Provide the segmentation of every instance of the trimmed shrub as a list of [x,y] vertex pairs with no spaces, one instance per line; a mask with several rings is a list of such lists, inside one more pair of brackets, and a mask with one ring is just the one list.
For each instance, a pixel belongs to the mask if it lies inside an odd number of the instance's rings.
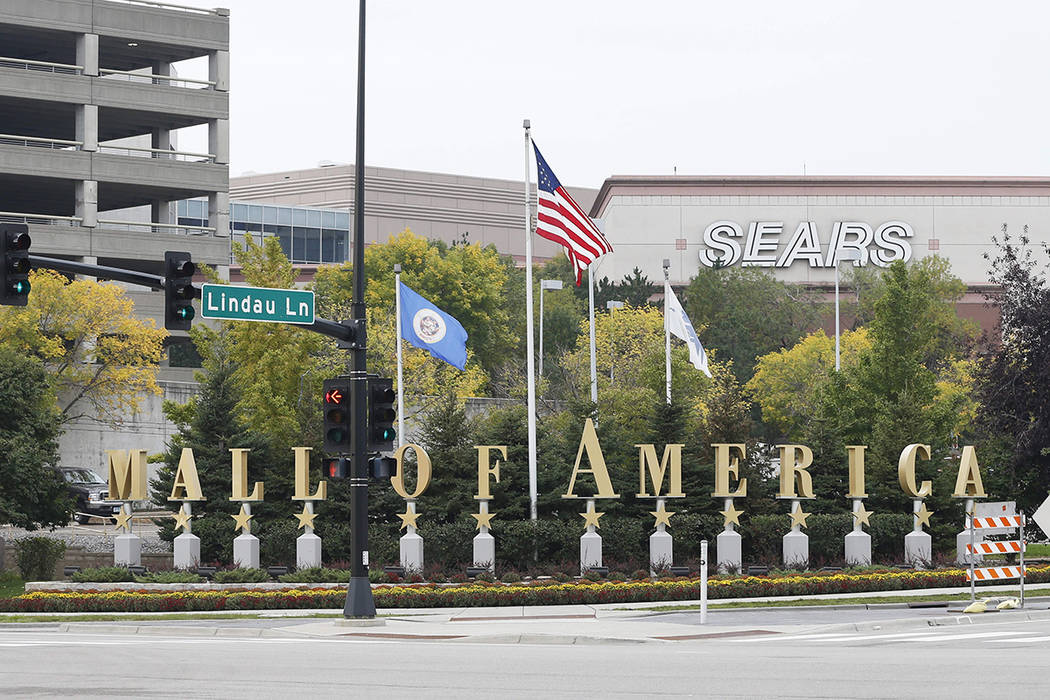
[[75,573],[71,577],[72,581],[77,582],[130,582],[135,581],[135,577],[128,568],[117,566],[105,567],[87,568]]
[[213,579],[215,583],[259,583],[271,581],[271,577],[262,569],[246,568],[235,569],[216,572]]
[[45,537],[26,537],[14,540],[18,568],[24,581],[30,581],[51,580],[56,566],[65,553],[66,545],[63,541]]

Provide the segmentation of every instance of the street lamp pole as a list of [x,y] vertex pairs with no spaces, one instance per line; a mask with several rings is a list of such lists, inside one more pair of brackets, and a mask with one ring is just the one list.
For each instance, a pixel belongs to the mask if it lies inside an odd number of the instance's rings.
[[543,361],[544,347],[543,342],[544,310],[543,294],[544,290],[559,290],[563,288],[563,284],[562,280],[552,279],[542,279],[540,282],[540,289],[539,300],[540,304],[539,345],[539,365],[538,374],[541,379],[543,375]]
[[861,259],[860,252],[857,248],[843,248],[836,251],[834,262],[835,270],[835,368],[836,372],[840,371],[840,311],[839,288],[839,263],[842,261],[857,261]]

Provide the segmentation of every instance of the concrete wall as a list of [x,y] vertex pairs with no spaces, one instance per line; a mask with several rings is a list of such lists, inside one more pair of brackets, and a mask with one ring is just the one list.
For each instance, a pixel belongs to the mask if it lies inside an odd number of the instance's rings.
[[[165,419],[162,409],[163,400],[169,400],[185,404],[197,391],[197,385],[192,382],[192,370],[168,368],[161,371],[168,377],[179,377],[181,380],[163,379],[158,381],[163,393],[158,396],[142,396],[139,410],[126,418],[124,424],[118,428],[113,428],[85,419],[69,424],[60,440],[60,450],[63,466],[78,466],[92,468],[105,478],[107,474],[106,449],[145,449],[150,455],[163,452],[167,441],[175,431],[174,425]],[[151,464],[149,468],[149,478],[155,477],[159,465]]]

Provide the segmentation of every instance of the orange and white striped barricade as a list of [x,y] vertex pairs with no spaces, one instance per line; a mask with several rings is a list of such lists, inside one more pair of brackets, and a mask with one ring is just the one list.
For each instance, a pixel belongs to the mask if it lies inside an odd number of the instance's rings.
[[[970,584],[972,604],[975,600],[975,587],[977,582],[1018,580],[1020,588],[1020,607],[1024,606],[1024,585],[1026,570],[1024,561],[1025,545],[1024,531],[1025,521],[1024,514],[987,517],[969,517],[970,542],[967,546],[968,554],[1019,554],[1019,564],[1014,566],[976,568],[974,559],[971,555],[966,577]],[[1018,533],[1017,540],[975,543],[975,531],[985,529],[1016,529]]]

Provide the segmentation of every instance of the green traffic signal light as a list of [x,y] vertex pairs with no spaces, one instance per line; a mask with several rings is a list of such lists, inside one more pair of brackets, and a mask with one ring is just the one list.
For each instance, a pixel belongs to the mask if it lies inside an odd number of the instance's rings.
[[22,280],[14,283],[12,286],[12,292],[17,295],[28,296],[31,290],[31,283],[27,280]]

